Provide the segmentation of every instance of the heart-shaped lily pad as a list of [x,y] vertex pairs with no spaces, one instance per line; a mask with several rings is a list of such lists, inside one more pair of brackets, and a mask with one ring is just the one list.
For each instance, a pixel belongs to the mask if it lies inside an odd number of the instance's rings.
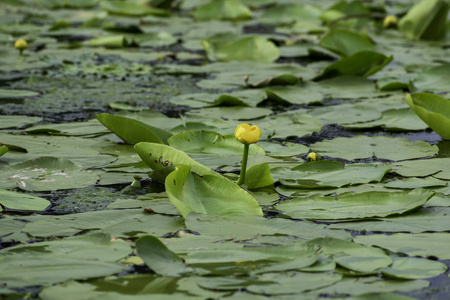
[[277,207],[287,215],[293,218],[320,219],[328,219],[332,220],[345,219],[359,219],[375,217],[384,217],[408,212],[424,205],[436,193],[429,191],[417,189],[409,192],[368,192],[356,194],[352,193],[346,193],[333,197],[315,196],[307,198],[295,198],[281,202]]
[[85,187],[96,183],[99,177],[91,171],[84,170],[82,166],[78,165],[67,159],[50,157],[42,157],[37,159],[27,161],[9,166],[3,169],[0,179],[0,186],[8,189],[18,187],[24,190],[31,191],[47,191],[68,189]]
[[337,157],[349,160],[368,158],[375,157],[379,159],[384,159],[396,161],[431,156],[437,153],[438,149],[436,145],[431,145],[423,141],[414,141],[404,138],[395,138],[380,136],[369,137],[367,136],[357,136],[350,138],[337,138],[316,143],[311,146],[311,150],[321,154],[322,156]]
[[51,203],[47,200],[42,198],[29,195],[6,190],[0,189],[0,213],[2,209],[1,206],[5,207],[5,208],[14,210],[33,211],[40,211],[46,209]]

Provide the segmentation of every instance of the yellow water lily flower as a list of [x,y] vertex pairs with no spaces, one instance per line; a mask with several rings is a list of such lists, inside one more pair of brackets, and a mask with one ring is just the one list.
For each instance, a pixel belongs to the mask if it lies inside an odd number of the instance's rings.
[[321,159],[321,156],[318,154],[314,152],[312,152],[308,154],[306,158],[306,159],[308,162],[313,161],[317,161]]
[[247,144],[257,143],[259,140],[261,136],[261,129],[257,126],[255,125],[251,126],[245,123],[238,126],[235,131],[235,136],[240,143]]
[[244,145],[243,157],[241,167],[241,171],[240,176],[237,182],[238,186],[244,184],[245,180],[249,150],[250,144],[257,143],[261,136],[261,129],[255,125],[251,126],[245,123],[238,126],[235,131],[235,135],[236,139]]
[[23,50],[28,48],[28,46],[27,42],[23,39],[21,39],[17,40],[14,44],[14,47],[19,50]]
[[383,27],[386,28],[392,27],[396,25],[398,21],[397,17],[392,15],[389,15],[388,17],[387,15],[383,21]]
[[14,47],[19,50],[21,55],[22,55],[23,51],[28,48],[28,46],[27,42],[23,39],[18,39],[20,40],[16,40],[15,44],[14,42]]

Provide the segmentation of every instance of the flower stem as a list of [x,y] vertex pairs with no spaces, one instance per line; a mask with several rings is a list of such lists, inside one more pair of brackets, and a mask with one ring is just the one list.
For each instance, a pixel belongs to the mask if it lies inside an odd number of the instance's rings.
[[246,171],[247,167],[247,163],[249,150],[249,144],[244,144],[243,158],[242,160],[240,176],[238,181],[237,182],[238,185],[242,185],[244,183],[245,179]]

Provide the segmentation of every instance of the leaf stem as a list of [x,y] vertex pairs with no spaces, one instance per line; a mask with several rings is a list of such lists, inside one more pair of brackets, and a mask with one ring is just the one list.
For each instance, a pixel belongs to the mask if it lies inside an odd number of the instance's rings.
[[246,173],[248,156],[249,150],[249,144],[244,144],[243,158],[242,160],[240,176],[238,181],[237,182],[238,185],[242,185],[245,181],[245,177]]

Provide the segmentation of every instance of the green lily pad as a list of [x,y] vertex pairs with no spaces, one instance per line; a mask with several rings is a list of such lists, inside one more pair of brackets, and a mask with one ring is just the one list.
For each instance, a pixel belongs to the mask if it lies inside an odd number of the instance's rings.
[[175,44],[179,40],[175,36],[168,32],[162,31],[158,32],[149,32],[142,34],[130,35],[129,37],[132,41],[134,43],[141,47],[158,47],[167,46]]
[[170,118],[163,114],[157,111],[145,109],[139,112],[121,111],[117,112],[114,116],[119,116],[139,121],[146,124],[151,126],[154,125],[158,125],[157,129],[158,128],[162,129],[166,132],[176,126],[183,124],[183,122],[179,119],[174,118]]
[[334,284],[342,279],[341,275],[333,273],[321,273],[321,274],[297,272],[289,272],[287,273],[270,273],[264,274],[259,277],[259,280],[273,282],[272,284],[256,285],[251,285],[246,288],[251,292],[258,294],[270,295],[297,294],[302,294],[305,292]]
[[393,260],[380,249],[361,245],[349,241],[332,238],[326,237],[328,238],[318,238],[307,242],[307,244],[320,246],[322,250],[322,255],[330,256],[338,264],[346,268],[359,272],[372,272],[381,268],[389,266]]
[[[0,99],[0,155],[0,174],[16,164],[48,156],[70,160],[99,177],[94,186],[52,191],[24,191],[11,186],[10,191],[51,200],[53,206],[42,211],[14,210],[1,204],[0,231],[1,242],[0,265],[15,257],[0,273],[1,278],[25,265],[36,267],[20,275],[20,286],[10,287],[0,278],[0,293],[4,298],[81,299],[217,299],[262,300],[271,295],[282,300],[331,298],[403,300],[414,298],[445,297],[447,291],[448,271],[430,280],[400,279],[382,273],[384,269],[398,269],[388,259],[419,256],[447,264],[450,215],[450,142],[443,140],[407,106],[404,91],[427,92],[450,99],[449,54],[450,24],[445,16],[448,0],[426,0],[413,27],[423,34],[409,39],[397,26],[383,27],[384,16],[404,17],[412,6],[421,1],[347,1],[239,0],[249,17],[237,18],[239,6],[224,0],[26,0],[20,1],[6,0],[0,16],[0,85],[5,90],[35,92],[34,96]],[[184,218],[169,200],[162,183],[177,165],[189,165],[200,183],[210,176],[237,181],[242,157],[242,145],[232,143],[234,130],[242,122],[256,124],[263,130],[260,142],[250,147],[249,168],[244,186],[263,209],[264,216],[222,216],[191,212]],[[336,209],[334,199],[376,191],[393,194],[419,189],[438,193],[422,206],[404,213],[355,219],[295,219],[278,210],[277,203],[297,202],[296,210],[303,211],[298,197],[311,202],[303,210],[323,213]],[[210,62],[200,41],[205,40],[218,46],[254,36],[269,41],[279,49],[281,57],[270,63],[246,61]],[[93,117],[103,111],[166,131],[168,141],[180,138],[179,145],[148,143],[140,149],[122,139]],[[373,67],[368,60],[337,69],[345,74],[366,66],[365,72],[352,75],[326,74],[327,79],[313,81],[330,65],[363,51],[373,51],[395,59],[376,73],[363,77]],[[168,248],[149,242],[148,254],[163,267],[150,269],[137,254],[135,242],[150,233]],[[108,232],[107,242],[120,238],[107,249],[69,240],[93,232]],[[338,163],[312,171],[304,161],[311,150]],[[307,246],[303,243],[324,237],[339,238],[357,247],[316,243]],[[162,254],[169,248],[177,262],[185,258],[194,265],[180,262],[189,272],[178,272]],[[40,283],[27,281],[27,276],[48,278],[48,269],[60,268],[61,278]],[[433,275],[434,267],[413,267],[401,271],[408,276]],[[29,46],[21,55],[14,46],[15,40],[24,38]],[[440,40],[424,41],[440,34],[438,22],[445,25],[446,36]],[[314,148],[320,140],[331,144],[325,151],[333,159]],[[363,211],[362,205],[349,204],[348,210],[355,214]],[[141,177],[141,188],[129,186],[134,176]],[[147,135],[143,129],[132,127],[131,136]],[[341,146],[326,141],[340,137],[348,144]],[[371,247],[358,247],[363,240],[373,236]],[[111,267],[95,267],[107,256]],[[204,9],[205,19],[195,18],[192,13]],[[383,175],[388,169],[387,160],[395,170]],[[71,250],[78,257],[68,262]],[[351,136],[366,136],[364,144],[357,138]],[[14,198],[7,195],[0,202]],[[300,184],[314,188],[297,188]],[[226,137],[223,143],[214,140]],[[16,252],[6,254],[10,247]],[[321,252],[309,251],[321,247]]]
[[82,166],[75,164],[71,161],[63,158],[46,157],[42,157],[37,159],[27,161],[9,166],[3,169],[2,176],[0,179],[0,186],[8,189],[18,187],[24,190],[31,191],[47,191],[68,189],[85,187],[96,183],[98,179],[97,175],[90,171],[84,170]]
[[[347,28],[351,28],[361,26],[368,21],[368,18],[364,18],[346,19],[345,17],[349,15],[366,15],[370,13],[369,9],[360,2],[359,1],[351,2],[344,1],[340,1],[335,3],[329,7],[324,11],[320,17],[320,19],[329,25],[342,27]],[[341,20],[338,23],[337,20]],[[342,18],[342,20],[339,19]]]
[[[429,281],[423,280],[388,280],[377,277],[372,276],[368,277],[345,278],[341,281],[331,286],[316,290],[309,293],[317,296],[320,294],[344,294],[361,295],[355,299],[368,299],[372,300],[374,298],[367,298],[362,295],[369,293],[377,293],[381,291],[386,292],[403,292],[405,293],[423,289],[430,285]],[[398,298],[380,298],[385,299],[393,300]],[[411,300],[409,299],[399,298],[398,300]],[[380,299],[379,297],[374,299]]]
[[18,220],[14,217],[3,214],[2,219],[0,219],[0,236],[2,236],[2,242],[6,243],[13,242],[25,242],[30,239],[26,234],[21,231],[23,227],[27,224],[22,220]]
[[252,18],[252,13],[249,8],[237,0],[216,0],[197,7],[192,13],[192,15],[195,19],[202,20],[214,19],[221,20],[228,20],[235,21],[244,20]]
[[355,104],[344,104],[329,106],[319,107],[312,110],[307,113],[310,115],[312,115],[317,118],[325,125],[336,124],[347,127],[346,124],[355,124],[356,127],[361,122],[367,122],[377,120],[381,118],[382,114],[378,111],[374,109],[368,109],[368,106],[362,103],[357,103]]
[[446,181],[440,180],[432,177],[428,177],[426,178],[408,178],[401,180],[394,180],[389,182],[385,184],[385,187],[391,188],[402,189],[414,189],[418,188],[435,187],[445,187],[449,185]]
[[40,134],[45,133],[55,135],[78,136],[82,136],[97,135],[104,134],[109,132],[107,128],[106,128],[95,119],[84,122],[71,122],[54,124],[54,123],[45,124],[41,124],[27,128],[25,131],[31,134]]
[[447,84],[450,77],[450,64],[445,64],[433,67],[432,67],[424,71],[417,75],[417,76],[413,81],[413,86],[422,91],[427,91],[436,93],[443,92],[449,92],[450,90]]
[[[172,136],[168,141],[169,145],[179,150],[189,153],[199,153],[223,155],[242,155],[244,147],[234,136],[230,135],[225,136],[213,131],[205,131],[189,130]],[[252,145],[249,150],[249,155],[265,154],[264,149],[258,145]]]
[[[115,35],[113,36],[106,36],[93,39],[90,40],[89,43],[90,46],[98,47],[113,48],[118,48],[127,47],[130,43],[130,41],[123,35]],[[106,3],[108,2],[104,2],[102,3]]]
[[210,118],[221,118],[233,120],[250,120],[263,117],[272,114],[271,110],[264,108],[255,108],[249,107],[235,106],[233,107],[221,107],[205,108],[197,110],[192,110],[186,113],[189,116],[199,116],[206,115]]
[[410,39],[440,39],[445,35],[446,29],[447,15],[449,7],[447,2],[439,0],[422,0],[410,9],[406,15],[399,21],[398,26],[400,31]]
[[119,199],[113,202],[106,207],[109,209],[128,209],[135,208],[150,209],[157,213],[165,214],[170,215],[178,215],[179,213],[177,209],[173,205],[165,193],[160,194],[150,193],[145,195],[140,196],[136,199]]
[[[29,195],[6,190],[0,189],[0,205],[8,209],[16,210],[29,211],[40,211],[44,210],[52,204],[47,200],[42,198]],[[0,209],[1,212],[1,206]]]
[[[106,234],[98,233],[73,238],[65,240],[46,242],[13,247],[8,248],[1,251],[0,264],[0,277],[3,283],[8,287],[14,288],[39,285],[48,285],[72,279],[86,279],[109,275],[125,271],[128,267],[113,262],[126,256],[131,253],[131,248],[127,243],[121,240],[111,241],[111,236]],[[67,271],[69,267],[70,272]]]
[[263,80],[259,82],[253,83],[249,83],[248,81],[249,77],[244,77],[244,81],[245,81],[248,87],[257,88],[259,88],[267,86],[290,86],[295,85],[299,83],[299,78],[296,76],[292,74],[282,74],[275,77],[270,77]]
[[274,181],[270,171],[270,166],[266,163],[262,163],[260,164],[254,165],[247,169],[244,184],[250,189],[256,189],[274,185]]
[[266,62],[272,62],[279,58],[280,52],[273,42],[261,37],[256,36],[252,37],[246,37],[239,39],[233,39],[229,41],[220,40],[222,41],[206,40],[202,41],[202,45],[206,52],[209,59],[213,61],[243,61]]
[[265,117],[265,118],[258,120],[257,124],[262,129],[262,138],[278,138],[299,137],[321,131],[323,126],[321,122],[317,118],[301,112],[291,111],[293,112],[284,113]]
[[352,75],[347,75],[345,76],[340,76],[329,79],[319,81],[318,83],[321,89],[323,94],[334,99],[354,99],[367,98],[373,96],[380,96],[381,94],[376,90],[374,82],[365,78]]
[[21,99],[40,96],[39,95],[39,93],[31,91],[23,90],[2,89],[0,89],[0,90],[0,101],[3,100],[8,100]]
[[45,216],[32,217],[27,220],[33,221],[26,224],[22,230],[31,236],[47,238],[56,236],[61,237],[71,236],[83,232],[95,230],[101,230],[112,235],[117,238],[134,238],[146,234],[151,234],[157,236],[162,236],[168,233],[175,232],[185,227],[183,220],[180,216],[171,216],[154,214],[150,215],[141,209],[121,209],[119,210],[106,210],[64,215],[56,217],[51,215]]
[[340,29],[336,29],[331,31],[320,40],[319,45],[337,53],[344,56],[349,56],[357,52],[362,51],[373,51],[375,47],[371,39],[366,35],[351,31],[347,30]]
[[390,165],[370,164],[354,164],[346,165],[342,163],[333,161],[313,161],[298,166],[291,169],[292,170],[285,173],[283,169],[276,173],[282,184],[287,187],[300,188],[320,188],[341,187],[347,185],[381,181],[385,174],[387,174],[391,169]]
[[9,148],[5,146],[0,146],[0,156],[1,156],[8,152],[9,150]]
[[105,142],[101,142],[91,139],[74,137],[27,135],[16,135],[0,133],[0,141],[6,145],[10,150],[4,158],[5,163],[12,164],[47,156],[51,153],[53,157],[71,160],[75,163],[81,165],[85,168],[91,168],[105,165],[117,159],[109,155],[102,155],[96,150],[104,146],[111,146],[116,144]]
[[257,143],[265,150],[267,156],[268,155],[274,157],[289,157],[294,155],[298,155],[305,154],[309,152],[309,148],[303,145],[294,143],[286,142],[279,143],[275,142],[261,141]]
[[11,116],[3,115],[2,115],[0,119],[0,129],[4,128],[19,127],[36,123],[43,121],[41,117],[35,117],[16,115]]
[[446,233],[421,233],[415,234],[397,233],[392,235],[376,234],[372,235],[360,236],[355,237],[355,242],[371,246],[373,245],[398,253],[403,253],[410,256],[420,256],[425,257],[434,256],[442,260],[450,259],[450,255],[445,246],[450,242],[450,236]]
[[322,156],[337,157],[349,160],[368,158],[375,157],[379,159],[384,159],[396,161],[432,156],[438,152],[437,146],[421,141],[414,141],[404,138],[395,138],[380,136],[371,137],[363,136],[357,136],[350,138],[337,138],[316,143],[311,146],[311,150],[321,154]]
[[170,133],[161,129],[144,123],[140,121],[124,117],[103,113],[96,116],[97,119],[104,125],[125,141],[133,144],[141,142],[166,143],[168,138],[172,135]]
[[371,292],[367,293],[364,293],[357,296],[351,297],[347,299],[349,300],[413,300],[416,298],[412,298],[407,296],[391,293],[385,292]]
[[262,211],[257,202],[253,197],[234,183],[221,176],[213,175],[204,175],[201,177],[190,172],[190,166],[178,166],[175,171],[168,175],[165,182],[166,191],[170,200],[177,208],[184,217],[191,212],[224,216],[229,215],[238,215],[263,216]]
[[293,4],[279,4],[269,8],[265,10],[263,14],[259,17],[259,22],[267,24],[282,25],[286,24],[286,25],[299,22],[307,23],[311,23],[319,25],[322,21],[318,18],[321,14],[321,10],[319,8],[312,5],[292,3]]
[[136,144],[134,148],[141,158],[148,166],[154,170],[159,170],[169,166],[173,166],[176,167],[182,165],[186,165],[191,167],[191,171],[197,174],[202,175],[218,175],[217,173],[195,161],[191,158],[184,152],[168,146],[160,144],[142,142],[137,144]]
[[146,265],[158,274],[165,276],[179,276],[185,273],[189,273],[190,271],[184,263],[182,259],[177,255],[171,251],[157,238],[150,235],[146,235],[139,238],[136,242],[136,248],[139,256],[145,261]]
[[[450,176],[445,176],[447,168],[446,168],[450,163],[450,158],[431,158],[433,159],[419,160],[399,162],[391,164],[394,172],[404,177],[424,177],[432,175],[435,175],[439,178],[446,179],[450,179]],[[440,176],[441,172],[443,174]]]
[[147,5],[135,2],[111,1],[102,1],[100,4],[101,7],[108,12],[113,14],[129,16],[136,17],[141,17],[147,15],[165,16],[169,16],[171,14],[166,10],[151,7]]
[[[309,266],[316,262],[319,256],[319,248],[314,245],[308,245],[302,242],[298,242],[285,245],[277,246],[243,247],[224,249],[204,249],[206,250],[198,249],[193,251],[189,251],[185,256],[187,263],[203,268],[206,268],[208,264],[238,263],[238,264],[250,262],[250,263],[257,262],[253,265],[255,273],[275,271],[280,271],[292,269],[298,269]],[[270,264],[270,262],[276,262],[276,264]]]
[[344,124],[343,127],[355,129],[361,129],[381,127],[382,129],[397,131],[401,130],[416,131],[428,129],[428,125],[423,122],[414,112],[407,108],[402,109],[395,109],[383,111],[380,119],[372,121],[362,123]]
[[132,251],[129,245],[124,240],[115,239],[109,234],[97,232],[66,239],[29,244],[23,245],[19,245],[3,250],[2,253],[7,255],[26,252],[33,253],[39,253],[52,252],[52,255],[59,256],[64,256],[73,258],[94,260],[108,262],[114,262],[121,258],[128,256]]
[[321,103],[324,96],[320,91],[320,89],[318,85],[312,82],[308,82],[293,86],[275,86],[267,88],[266,91],[267,98],[276,102],[287,105],[294,104],[308,104]]
[[75,281],[70,281],[57,285],[45,288],[39,295],[43,300],[48,300],[57,299],[63,297],[68,300],[75,300],[81,298],[87,299],[89,298],[118,300],[122,299],[131,300],[142,300],[146,298],[153,297],[163,300],[193,300],[201,298],[216,298],[224,294],[220,292],[211,292],[204,290],[197,286],[194,280],[190,278],[179,279],[174,277],[163,277],[150,274],[130,274],[119,276],[110,276],[106,278],[92,280],[82,283]]
[[410,74],[403,74],[401,75],[382,78],[377,81],[377,85],[380,91],[391,91],[404,90],[408,90],[411,86],[410,84],[412,79],[414,76]]
[[[191,213],[185,219],[186,227],[191,230],[198,232],[202,235],[207,235],[222,239],[233,239],[237,240],[250,239],[260,235],[289,236],[299,237],[303,240],[327,236],[331,236],[343,239],[351,239],[351,235],[346,231],[327,230],[325,225],[313,223],[308,221],[296,222],[286,219],[275,218],[269,219],[259,217],[245,216],[217,216]],[[211,226],[212,221],[216,226]]]
[[[205,89],[227,89],[241,87],[245,87],[259,83],[268,79],[269,78],[276,78],[284,74],[289,74],[301,79],[306,80],[315,76],[317,72],[301,65],[289,63],[267,63],[247,61],[237,62],[231,61],[226,63],[218,63],[208,64],[207,66],[199,67],[193,73],[206,73],[212,72],[215,77],[214,79],[205,79],[198,82],[195,84],[198,86]],[[183,69],[188,69],[190,74],[193,71],[192,66],[183,66]]]
[[295,198],[281,202],[277,207],[287,215],[293,218],[320,219],[360,219],[374,217],[384,217],[408,212],[424,205],[435,193],[428,191],[419,189],[408,192],[388,193],[390,192],[378,192],[374,191],[356,194],[352,193],[344,193],[334,197],[315,196],[307,198]]
[[365,78],[378,72],[393,60],[392,56],[387,57],[380,53],[373,51],[365,51],[356,52],[349,56],[341,59],[325,68],[321,75],[315,77],[315,80],[321,80],[325,79],[339,76],[352,75],[365,77]]
[[182,94],[174,97],[169,100],[172,103],[179,105],[186,105],[192,107],[205,107],[228,106],[247,106],[256,107],[257,104],[263,101],[266,97],[265,92],[258,90],[245,90],[224,94],[217,96],[216,94],[206,93]]
[[443,263],[419,258],[413,258],[404,257],[400,258],[396,258],[393,260],[393,264],[389,267],[382,269],[382,273],[387,276],[399,279],[423,279],[428,278],[435,277],[443,273],[447,270],[447,266]]
[[405,100],[414,112],[432,129],[438,134],[445,139],[450,139],[450,100],[437,95],[425,93],[416,93],[411,95],[407,95]]
[[413,233],[434,232],[441,232],[448,231],[450,227],[450,223],[447,217],[449,210],[445,207],[432,207],[426,208],[422,207],[419,211],[396,217],[395,215],[388,218],[379,219],[371,221],[364,221],[336,224],[330,225],[330,228],[355,230],[359,231],[384,232],[409,232]]

